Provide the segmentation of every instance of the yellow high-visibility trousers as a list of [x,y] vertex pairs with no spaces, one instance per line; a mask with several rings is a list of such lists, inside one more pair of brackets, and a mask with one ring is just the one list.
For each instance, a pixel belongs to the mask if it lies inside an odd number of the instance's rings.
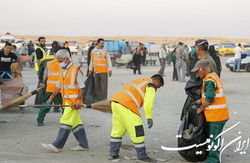
[[[64,110],[62,117],[60,119],[60,124],[62,124],[66,125],[71,126],[72,130],[73,129],[79,125],[82,125],[83,123],[80,117],[80,110],[78,109],[73,109],[69,107],[65,107]],[[68,103],[64,103],[64,105],[68,105]]]
[[127,131],[128,132],[130,137],[134,144],[135,143],[144,143],[144,138],[145,140],[144,134],[143,123],[141,119],[141,117],[134,113],[130,110],[122,105],[118,103],[113,102],[111,103],[112,111],[112,125],[111,138],[122,138],[126,132]]

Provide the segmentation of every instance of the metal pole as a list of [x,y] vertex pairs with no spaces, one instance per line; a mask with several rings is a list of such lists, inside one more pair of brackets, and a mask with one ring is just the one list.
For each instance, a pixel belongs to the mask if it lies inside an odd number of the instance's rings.
[[[29,107],[76,107],[76,105],[19,105],[20,108]],[[82,107],[88,107],[88,106],[84,104],[82,105],[80,106]]]

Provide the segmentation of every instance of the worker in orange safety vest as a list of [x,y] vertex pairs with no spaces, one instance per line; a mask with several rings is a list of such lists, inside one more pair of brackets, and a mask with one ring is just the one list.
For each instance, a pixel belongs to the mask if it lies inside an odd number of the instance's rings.
[[197,113],[199,114],[203,112],[205,116],[206,122],[208,129],[208,138],[212,141],[210,141],[209,145],[217,146],[219,148],[213,149],[213,148],[209,151],[209,155],[205,161],[207,163],[217,163],[221,162],[220,157],[219,147],[221,142],[217,140],[221,140],[219,136],[218,136],[223,130],[223,128],[226,122],[229,118],[229,110],[227,104],[226,98],[224,94],[224,88],[221,80],[215,72],[210,72],[208,65],[209,67],[209,61],[204,59],[198,61],[195,66],[191,71],[196,73],[196,75],[203,79],[202,90],[201,88],[202,98],[199,100],[195,102],[202,105],[197,109]]
[[148,128],[151,128],[153,125],[152,112],[153,112],[156,90],[164,85],[164,81],[161,75],[156,74],[149,78],[145,78],[137,79],[133,80],[122,86],[120,90],[115,93],[111,100],[112,114],[112,128],[110,142],[110,159],[114,160],[119,157],[119,152],[122,141],[122,137],[128,132],[131,139],[134,144],[136,150],[138,161],[145,162],[151,162],[155,161],[147,155],[145,146],[144,141],[145,137],[144,136],[144,131],[143,124],[139,110],[143,105],[146,119],[147,119]]

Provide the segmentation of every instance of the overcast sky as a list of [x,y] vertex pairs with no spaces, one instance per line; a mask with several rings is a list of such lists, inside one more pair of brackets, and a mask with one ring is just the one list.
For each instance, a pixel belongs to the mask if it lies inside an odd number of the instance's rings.
[[51,35],[74,36],[175,36],[187,37],[194,36],[227,37],[242,38],[250,38],[250,0],[0,0],[0,34],[7,32],[22,35]]

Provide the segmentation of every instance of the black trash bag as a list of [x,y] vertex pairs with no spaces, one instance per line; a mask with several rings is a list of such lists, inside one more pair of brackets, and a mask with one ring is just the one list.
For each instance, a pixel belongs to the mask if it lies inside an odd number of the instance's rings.
[[191,106],[192,108],[192,103],[197,100],[201,98],[201,91],[202,79],[201,79],[198,77],[190,79],[188,82],[187,82],[185,87],[185,91],[188,96],[184,104],[181,116],[181,121],[182,119],[182,118],[190,108]]
[[97,97],[95,93],[94,82],[94,77],[92,73],[87,79],[85,82],[85,87],[84,102],[86,104],[90,104],[94,103],[98,101]]
[[[35,98],[35,102],[33,103],[36,105],[42,105],[42,103],[43,103],[45,99],[44,98],[45,96],[44,95],[46,90],[43,88],[42,87],[42,91],[40,91],[36,94]],[[41,87],[40,86],[40,85],[38,82],[37,88]]]
[[[207,134],[205,128],[204,114],[202,113],[198,115],[196,112],[196,109],[199,108],[199,105],[195,105],[194,102],[199,99],[200,99],[201,95],[200,90],[202,84],[202,80],[199,78],[195,78],[188,81],[185,88],[186,93],[188,96],[185,102],[182,112],[181,119],[181,123],[179,128],[178,135],[181,135],[181,137],[177,139],[178,143],[178,147],[184,147],[196,144],[198,145],[203,143],[206,142],[207,136]],[[204,145],[199,147],[195,147],[191,149],[186,150],[178,151],[181,156],[188,161],[193,162],[199,162],[204,161],[207,157],[208,156],[207,145]],[[198,150],[199,154],[196,154]]]
[[131,61],[127,63],[127,67],[125,68],[133,69],[137,68],[136,67],[133,61]]

